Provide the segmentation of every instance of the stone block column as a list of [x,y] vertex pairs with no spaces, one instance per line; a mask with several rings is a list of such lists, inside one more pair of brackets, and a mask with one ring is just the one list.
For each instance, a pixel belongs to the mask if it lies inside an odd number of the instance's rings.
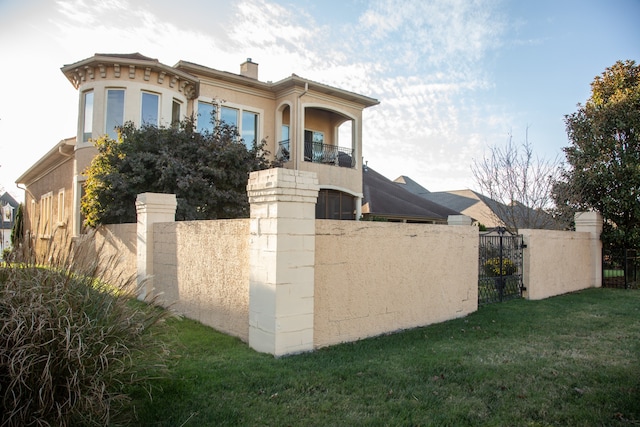
[[249,324],[249,345],[256,350],[277,356],[313,350],[314,306],[315,222],[315,209],[319,188],[316,174],[312,172],[275,168],[251,173],[247,187],[250,205],[250,261]]
[[602,248],[601,235],[603,228],[603,221],[600,213],[593,211],[587,212],[579,212],[575,214],[574,219],[576,232],[587,232],[591,234],[591,267],[593,271],[594,282],[590,284],[593,287],[602,287]]
[[174,222],[177,204],[177,202],[175,194],[143,193],[138,195],[136,201],[137,223],[137,275],[138,299],[143,300],[153,298],[153,227],[155,223],[166,222]]

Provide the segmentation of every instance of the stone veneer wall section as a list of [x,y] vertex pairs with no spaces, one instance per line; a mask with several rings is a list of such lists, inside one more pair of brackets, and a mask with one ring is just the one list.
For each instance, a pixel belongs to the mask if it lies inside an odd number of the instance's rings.
[[250,205],[250,276],[249,345],[256,350],[278,356],[313,350],[314,322],[314,261],[315,239],[315,208],[318,192],[318,181],[315,173],[277,168],[251,173],[247,187]]
[[366,222],[316,220],[316,240],[314,344],[316,348],[343,342],[347,342],[398,330],[426,325],[464,316],[477,310],[478,266],[478,227]]
[[227,220],[195,221],[168,223],[157,223],[154,227],[154,292],[161,305],[169,307],[180,314],[248,342],[249,327],[249,220],[245,219]]

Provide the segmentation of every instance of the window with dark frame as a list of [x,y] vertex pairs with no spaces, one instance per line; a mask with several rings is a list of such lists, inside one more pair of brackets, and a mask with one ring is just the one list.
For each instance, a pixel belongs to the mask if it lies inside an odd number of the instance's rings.
[[349,194],[337,190],[323,189],[319,191],[316,207],[316,219],[352,220],[355,220],[355,197]]

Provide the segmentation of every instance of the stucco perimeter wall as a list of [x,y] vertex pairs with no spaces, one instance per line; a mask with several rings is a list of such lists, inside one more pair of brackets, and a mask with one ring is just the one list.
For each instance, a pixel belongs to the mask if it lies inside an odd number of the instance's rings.
[[388,332],[435,323],[466,315],[477,310],[478,252],[478,239],[477,228],[469,226],[456,226],[317,220],[316,224],[314,346],[318,348],[338,343],[351,341]]
[[196,221],[168,223],[155,223],[153,232],[154,240],[153,286],[161,304],[170,307],[178,313],[248,342],[249,324],[249,219],[234,220]]
[[520,230],[527,247],[523,250],[524,276],[524,285],[527,289],[524,294],[525,298],[533,300],[542,299],[583,289],[596,286],[591,251],[592,242],[590,233],[582,232],[542,230],[527,230]]
[[99,228],[95,231],[94,240],[95,249],[101,260],[101,265],[104,266],[106,279],[117,285],[126,283],[135,286],[135,277],[137,269],[136,240],[137,225],[133,223],[121,224],[106,225]]

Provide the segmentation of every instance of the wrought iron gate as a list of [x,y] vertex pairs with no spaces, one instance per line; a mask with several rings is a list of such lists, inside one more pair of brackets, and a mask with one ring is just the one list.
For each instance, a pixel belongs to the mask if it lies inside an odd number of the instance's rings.
[[612,288],[640,289],[640,253],[634,249],[608,247],[603,249],[602,264],[602,286]]
[[479,251],[479,272],[478,305],[504,301],[521,297],[524,289],[522,278],[523,274],[523,260],[522,251],[525,246],[522,235],[516,235],[511,233],[504,228],[500,227],[492,231],[480,234]]

